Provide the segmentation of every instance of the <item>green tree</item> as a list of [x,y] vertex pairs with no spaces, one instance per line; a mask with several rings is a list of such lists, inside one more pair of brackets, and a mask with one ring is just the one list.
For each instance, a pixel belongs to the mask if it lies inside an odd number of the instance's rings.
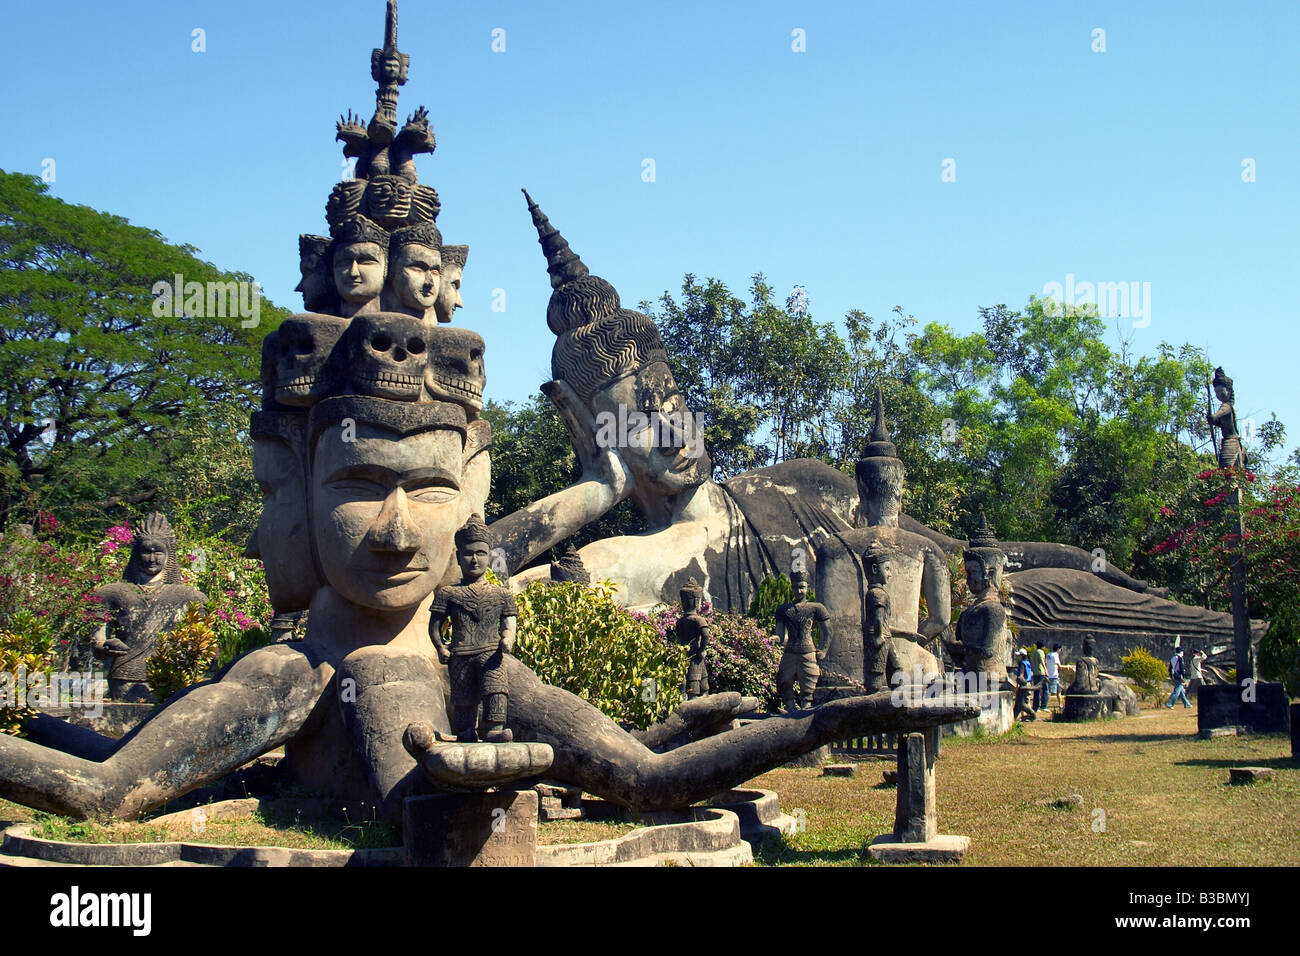
[[[179,434],[213,428],[218,420],[243,418],[256,404],[261,338],[288,314],[265,300],[259,303],[259,325],[250,328],[226,297],[232,282],[252,282],[250,275],[224,272],[198,258],[194,246],[169,244],[155,231],[131,225],[121,217],[57,200],[37,177],[0,171],[0,396],[6,409],[0,428],[0,525],[43,508],[76,521],[78,505],[87,505],[97,521],[99,511],[156,500],[179,456],[193,451],[192,443],[174,443]],[[155,313],[155,284],[180,274],[186,282],[219,283],[221,317],[184,300],[180,315]],[[212,404],[227,403],[240,414],[212,416]],[[222,427],[224,442],[241,443],[243,432]]]

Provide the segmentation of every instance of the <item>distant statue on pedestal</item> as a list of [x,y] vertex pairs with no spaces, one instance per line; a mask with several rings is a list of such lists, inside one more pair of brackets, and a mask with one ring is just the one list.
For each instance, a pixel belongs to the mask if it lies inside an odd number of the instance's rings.
[[1222,439],[1218,447],[1218,463],[1220,468],[1246,467],[1247,457],[1240,440],[1234,404],[1235,398],[1232,379],[1226,375],[1222,367],[1217,367],[1212,382],[1214,392],[1221,404],[1217,410],[1207,413],[1207,420],[1211,427],[1221,430]]
[[148,702],[154,699],[146,680],[146,664],[155,651],[159,635],[175,627],[191,604],[205,604],[207,599],[203,592],[182,583],[176,552],[175,534],[166,517],[160,513],[151,513],[136,527],[130,558],[121,581],[100,587],[94,593],[111,612],[112,618],[91,638],[95,655],[109,661],[109,697],[115,701]]
[[902,667],[891,637],[890,621],[891,605],[888,586],[892,568],[888,552],[880,542],[873,542],[864,554],[863,559],[869,586],[866,596],[863,635],[863,664],[865,693],[873,693],[891,690],[894,676]]

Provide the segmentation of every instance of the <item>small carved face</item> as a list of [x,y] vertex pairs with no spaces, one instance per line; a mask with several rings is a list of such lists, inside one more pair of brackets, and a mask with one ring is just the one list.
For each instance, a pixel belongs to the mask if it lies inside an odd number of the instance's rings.
[[428,329],[429,343],[429,356],[424,379],[426,391],[431,398],[460,404],[476,417],[482,406],[482,396],[485,383],[484,344],[481,336],[469,330],[446,326]]
[[137,566],[143,577],[147,579],[144,583],[152,583],[163,575],[166,569],[168,554],[167,543],[159,540],[142,539],[137,547],[136,554]]
[[1222,384],[1214,384],[1214,392],[1219,401],[1225,403],[1231,402],[1228,388]]
[[978,599],[989,593],[998,593],[1006,559],[1002,556],[996,555],[981,556],[973,555],[964,559],[968,590]]
[[882,557],[868,556],[866,563],[866,570],[869,581],[874,585],[885,587],[893,573],[893,565],[890,557]]
[[407,220],[410,212],[412,184],[400,177],[389,175],[371,176],[367,184],[364,196],[365,213],[367,217],[387,228],[393,228]]
[[326,266],[325,256],[318,250],[313,248],[301,256],[300,263],[301,280],[295,290],[302,293],[305,308],[313,312],[321,311],[328,306],[336,293],[332,279]]
[[398,303],[409,313],[423,318],[427,310],[434,308],[439,295],[441,275],[441,255],[438,249],[420,243],[407,243],[400,247],[395,255],[389,271],[389,282]]
[[411,608],[432,593],[447,571],[454,555],[454,535],[468,517],[468,502],[461,494],[463,439],[459,432],[447,428],[424,431],[399,439],[383,429],[363,423],[358,426],[355,441],[341,441],[322,435],[313,452],[313,498],[312,525],[323,572],[328,583],[349,602],[376,609]]
[[349,319],[324,315],[298,315],[285,320],[273,335],[277,339],[272,347],[275,363],[275,399],[279,404],[289,406],[308,406],[318,400],[329,387],[328,376],[323,373],[335,345],[348,327]]
[[443,267],[435,309],[437,320],[441,323],[448,323],[452,321],[454,310],[462,307],[463,303],[460,294],[460,290],[463,271],[463,265],[452,263],[448,263]]
[[391,313],[381,313],[373,315],[359,316],[353,320],[355,338],[351,352],[352,384],[359,394],[401,401],[416,401],[420,396],[425,376],[425,368],[428,357],[425,326],[419,318]]
[[386,265],[386,252],[379,244],[371,242],[359,242],[344,245],[336,249],[334,255],[334,281],[340,297],[346,302],[354,304],[365,304],[380,295],[384,281]]
[[793,589],[794,598],[796,602],[803,602],[807,597],[809,589],[807,580],[801,579],[794,584]]
[[458,550],[457,558],[458,562],[465,580],[476,581],[483,577],[490,565],[491,553],[489,545],[485,542],[473,542]]

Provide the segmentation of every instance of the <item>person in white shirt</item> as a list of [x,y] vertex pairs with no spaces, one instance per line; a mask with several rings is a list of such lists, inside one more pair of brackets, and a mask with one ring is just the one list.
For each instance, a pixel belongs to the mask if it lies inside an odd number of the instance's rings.
[[1060,652],[1061,645],[1058,643],[1053,645],[1051,652],[1045,658],[1045,671],[1047,682],[1047,692],[1049,700],[1054,695],[1060,696],[1061,691],[1059,679],[1060,673]]

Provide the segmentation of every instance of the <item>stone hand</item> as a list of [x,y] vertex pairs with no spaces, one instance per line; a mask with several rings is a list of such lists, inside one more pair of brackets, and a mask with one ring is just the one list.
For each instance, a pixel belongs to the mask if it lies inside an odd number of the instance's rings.
[[438,789],[453,792],[464,792],[482,790],[523,778],[537,776],[550,768],[554,758],[552,746],[542,743],[459,743],[441,742],[428,723],[416,722],[409,725],[403,736],[403,745]]
[[631,492],[634,482],[632,474],[615,447],[601,448],[596,441],[597,427],[594,416],[569,385],[561,379],[542,384],[542,390],[553,403],[565,424],[585,476],[593,477],[609,486],[619,501]]

